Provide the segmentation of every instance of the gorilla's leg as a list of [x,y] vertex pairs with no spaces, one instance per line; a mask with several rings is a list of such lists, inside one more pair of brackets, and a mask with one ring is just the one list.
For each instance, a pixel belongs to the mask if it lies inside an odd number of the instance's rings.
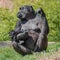
[[31,50],[24,46],[24,43],[21,44],[14,41],[13,41],[12,45],[13,43],[13,49],[14,47],[15,51],[23,55],[27,54],[32,53]]
[[31,53],[31,50],[26,47],[22,45],[18,44],[18,47],[24,52],[22,53],[28,54],[26,53]]

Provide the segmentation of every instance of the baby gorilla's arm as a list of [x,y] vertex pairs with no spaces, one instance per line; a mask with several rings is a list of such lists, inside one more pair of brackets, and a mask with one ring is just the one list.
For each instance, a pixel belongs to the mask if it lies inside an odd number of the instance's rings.
[[27,37],[28,39],[28,32],[22,32],[24,33],[19,33],[17,36],[17,40],[26,40]]

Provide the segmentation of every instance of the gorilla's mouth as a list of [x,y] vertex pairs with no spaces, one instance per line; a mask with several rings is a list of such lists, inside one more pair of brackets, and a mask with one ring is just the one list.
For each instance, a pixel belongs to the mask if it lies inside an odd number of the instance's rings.
[[19,14],[18,17],[19,18],[23,20],[26,19],[26,15]]

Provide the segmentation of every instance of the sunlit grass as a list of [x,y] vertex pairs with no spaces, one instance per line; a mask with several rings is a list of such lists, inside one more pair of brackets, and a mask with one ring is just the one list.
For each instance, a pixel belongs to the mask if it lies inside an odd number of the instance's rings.
[[12,47],[8,47],[0,48],[0,60],[36,60],[38,58],[46,56],[50,56],[54,54],[54,52],[57,52],[60,48],[60,43],[57,43],[53,44],[49,44],[47,49],[45,53],[45,51],[41,52],[37,52],[30,55],[23,56],[20,54],[18,54],[17,51],[16,53]]
[[60,15],[59,17],[60,13],[60,0],[11,0],[13,4],[13,8],[12,11],[8,10],[9,9],[4,9],[0,8],[0,41],[1,41],[5,40],[3,41],[10,40],[8,34],[8,32],[12,30],[12,28],[13,30],[15,26],[18,19],[17,18],[17,13],[20,7],[20,6],[27,5],[32,5],[35,10],[41,7],[44,11],[46,15],[48,22],[50,31],[48,36],[48,40],[51,41],[60,41],[60,33],[59,35],[60,29],[60,24],[59,26],[60,20]]

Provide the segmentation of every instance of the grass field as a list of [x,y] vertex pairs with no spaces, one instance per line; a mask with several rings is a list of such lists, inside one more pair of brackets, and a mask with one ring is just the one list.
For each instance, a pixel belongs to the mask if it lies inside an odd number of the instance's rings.
[[[46,15],[46,17],[48,21],[50,31],[48,35],[48,41],[57,41],[58,42],[59,41],[60,42],[60,0],[11,0],[13,4],[13,8],[11,12],[9,9],[6,9],[0,8],[0,41],[5,41],[10,40],[9,34],[8,33],[13,29],[14,29],[15,26],[18,19],[17,16],[17,12],[19,11],[19,7],[25,5],[32,5],[35,10],[41,7],[44,11]],[[4,48],[0,47],[0,60],[60,60],[60,43],[53,43],[54,44],[49,44],[47,49],[45,53],[45,51],[41,52],[37,53],[39,52],[34,53],[30,55],[23,56],[20,54],[16,53],[12,47],[2,47]]]
[[[49,29],[50,31],[48,35],[48,41],[60,41],[60,0],[11,0],[12,4],[13,2],[13,7],[12,11],[11,11],[7,9],[0,8],[0,41],[3,41],[10,40],[9,35],[8,33],[13,29],[15,28],[16,23],[18,20],[17,16],[17,12],[18,12],[20,7],[24,5],[32,5],[35,10],[36,10],[41,7],[44,11],[46,15],[46,17],[48,21]],[[9,4],[9,3],[8,2],[8,4]],[[11,6],[11,5],[10,4],[10,6]]]
[[54,60],[60,60],[60,56],[59,58],[60,54],[60,43],[52,43],[54,44],[49,44],[47,49],[45,53],[45,51],[41,52],[37,53],[39,52],[34,53],[30,55],[23,56],[20,54],[16,53],[12,47],[7,47],[1,48],[0,46],[0,60],[51,60],[49,59]]

